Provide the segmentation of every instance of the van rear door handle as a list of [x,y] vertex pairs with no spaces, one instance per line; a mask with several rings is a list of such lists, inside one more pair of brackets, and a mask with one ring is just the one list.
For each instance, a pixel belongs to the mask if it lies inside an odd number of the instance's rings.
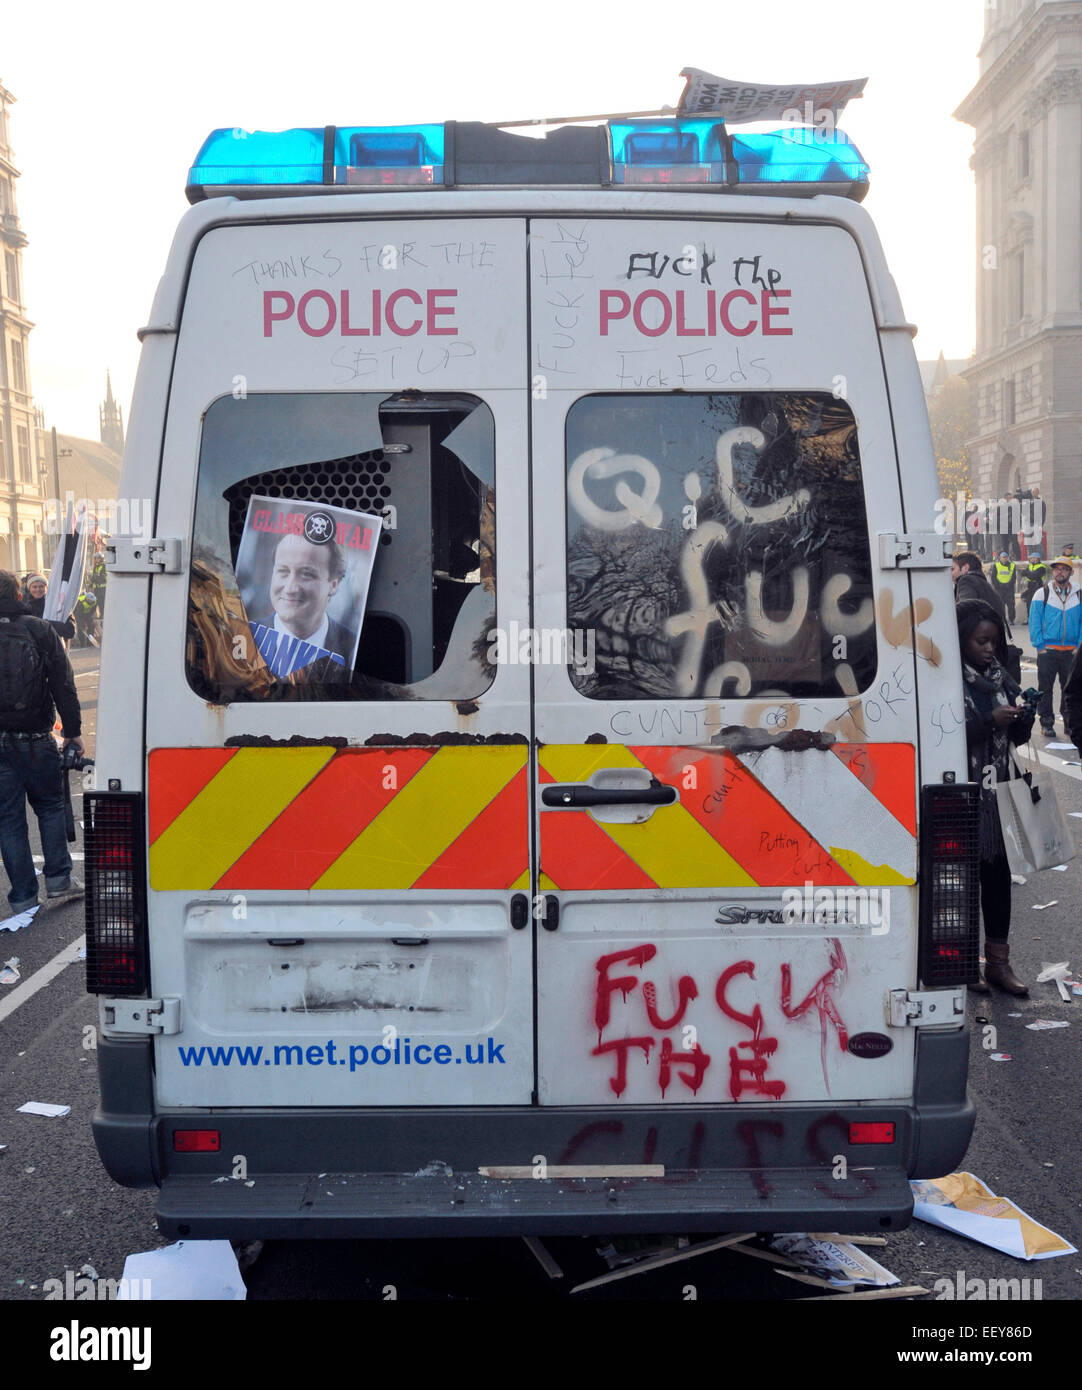
[[670,805],[678,799],[676,788],[655,781],[651,786],[639,788],[599,788],[588,784],[548,785],[542,789],[542,801],[545,806],[583,808],[598,806],[631,805]]

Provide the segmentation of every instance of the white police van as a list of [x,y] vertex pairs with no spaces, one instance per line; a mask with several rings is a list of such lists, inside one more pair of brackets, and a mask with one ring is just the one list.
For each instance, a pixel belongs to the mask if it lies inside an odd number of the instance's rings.
[[971,1131],[963,989],[977,971],[976,789],[967,784],[957,636],[943,537],[934,534],[936,477],[909,327],[866,212],[867,167],[846,139],[797,130],[735,136],[717,119],[564,126],[538,141],[476,124],[213,133],[190,172],[190,200],[145,328],[121,491],[152,502],[153,534],[114,542],[93,791],[86,795],[88,974],[102,1009],[97,1147],[118,1183],[160,1186],[159,1223],[168,1235],[227,1237],[900,1228],[911,1218],[910,1177],[937,1177],[960,1162]]

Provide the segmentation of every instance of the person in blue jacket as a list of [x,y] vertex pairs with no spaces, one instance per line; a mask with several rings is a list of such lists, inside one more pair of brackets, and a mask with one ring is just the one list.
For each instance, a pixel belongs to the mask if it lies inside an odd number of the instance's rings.
[[1057,676],[1060,683],[1060,715],[1064,715],[1063,698],[1075,651],[1082,639],[1082,592],[1071,576],[1077,562],[1072,556],[1059,555],[1052,561],[1050,581],[1034,593],[1029,608],[1029,631],[1031,641],[1037,653],[1038,684],[1042,693],[1037,714],[1045,737],[1054,736],[1053,693]]

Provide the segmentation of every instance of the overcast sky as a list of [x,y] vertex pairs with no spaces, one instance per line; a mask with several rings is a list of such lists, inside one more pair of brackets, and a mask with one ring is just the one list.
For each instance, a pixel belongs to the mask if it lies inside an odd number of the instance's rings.
[[907,0],[905,6],[859,0],[779,0],[609,4],[562,0],[536,5],[487,0],[416,0],[412,5],[264,0],[243,6],[194,0],[175,5],[55,2],[8,7],[0,50],[0,81],[18,99],[10,114],[20,220],[30,244],[24,252],[24,298],[31,321],[30,361],[34,398],[61,432],[95,438],[107,366],[126,416],[138,358],[136,331],[145,321],[184,200],[186,173],[205,135],[218,126],[269,129],[328,124],[388,124],[455,119],[495,120],[650,108],[677,102],[684,65],[751,82],[815,82],[868,76],[864,98],[850,105],[841,123],[872,168],[872,187],[865,204],[876,220],[907,314],[918,326],[917,355],[965,358],[973,348],[974,265],[972,131],[950,115],[976,79],[985,0]]

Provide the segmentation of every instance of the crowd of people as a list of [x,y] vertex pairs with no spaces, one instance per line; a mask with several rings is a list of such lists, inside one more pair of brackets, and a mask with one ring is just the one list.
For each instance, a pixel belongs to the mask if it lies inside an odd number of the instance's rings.
[[[969,780],[980,785],[980,886],[985,945],[985,975],[975,990],[986,993],[992,985],[1014,996],[1026,996],[1029,990],[1011,968],[1008,943],[1012,881],[995,788],[1017,774],[1011,748],[1029,742],[1036,719],[1045,738],[1056,738],[1054,699],[1056,681],[1060,686],[1059,712],[1065,738],[1082,751],[1082,591],[1074,576],[1079,564],[1073,543],[1067,545],[1047,564],[1040,552],[1030,552],[1023,563],[1006,550],[999,551],[986,574],[979,554],[968,550],[954,555],[952,567],[963,672]],[[1009,641],[1020,601],[1025,605],[1030,640],[1036,654],[1039,697],[1035,707],[1021,695],[1021,648]]]
[[[38,905],[39,886],[30,843],[26,811],[27,801],[38,819],[44,864],[42,875],[48,900],[82,897],[83,887],[72,875],[72,861],[68,846],[69,817],[64,756],[70,749],[78,759],[86,753],[81,737],[81,712],[68,651],[70,646],[99,647],[107,578],[104,553],[95,553],[86,567],[85,580],[70,617],[46,620],[44,613],[49,584],[44,574],[29,572],[20,580],[12,573],[0,570],[0,855],[9,880],[8,903],[13,916],[31,911]],[[59,716],[62,749],[53,732]]]
[[72,861],[68,846],[66,781],[61,752],[52,733],[58,712],[61,720],[63,749],[81,757],[85,751],[81,736],[81,715],[74,676],[65,645],[64,624],[45,620],[40,616],[48,588],[42,575],[30,574],[23,590],[14,574],[0,570],[0,853],[10,886],[7,898],[13,916],[37,907],[39,888],[29,837],[26,810],[28,801],[38,820],[42,847],[44,885],[48,899],[71,899],[82,895],[83,887],[72,875]]
[[[76,601],[70,617],[61,621],[48,620],[67,645],[82,648],[100,646],[107,580],[104,552],[97,552],[86,568],[83,587]],[[39,573],[30,572],[23,576],[20,588],[20,600],[25,612],[42,619],[47,591],[47,579]]]

